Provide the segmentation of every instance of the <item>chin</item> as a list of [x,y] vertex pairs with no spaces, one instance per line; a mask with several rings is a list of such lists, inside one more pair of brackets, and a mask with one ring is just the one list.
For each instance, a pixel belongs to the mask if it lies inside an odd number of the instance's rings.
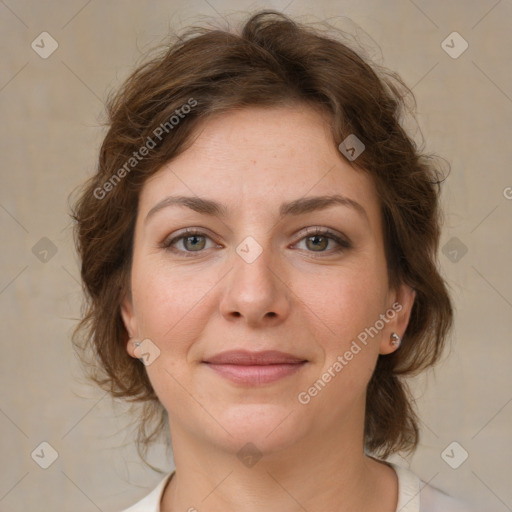
[[218,418],[219,422],[231,435],[222,429],[209,430],[210,434],[216,433],[221,435],[216,441],[228,450],[236,454],[246,444],[251,443],[262,453],[269,454],[283,449],[297,442],[305,433],[305,423],[297,424],[297,414],[293,414],[293,408],[280,405],[258,403],[260,404],[246,404],[229,407],[224,409],[222,414]]

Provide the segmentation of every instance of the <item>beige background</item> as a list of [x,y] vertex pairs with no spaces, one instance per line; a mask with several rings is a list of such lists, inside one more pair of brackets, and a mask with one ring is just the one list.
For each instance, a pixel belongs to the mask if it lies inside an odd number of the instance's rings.
[[[311,15],[347,27],[357,24],[362,42],[372,43],[377,61],[398,71],[417,96],[420,123],[428,149],[446,157],[453,167],[443,191],[446,217],[439,260],[454,296],[457,313],[452,352],[435,372],[418,380],[414,386],[423,420],[421,447],[406,464],[425,480],[488,511],[512,510],[511,472],[512,380],[511,376],[512,278],[510,267],[512,199],[511,145],[512,99],[512,1],[398,0],[386,3],[373,0],[308,2],[304,0],[265,2],[206,0],[187,1],[83,0],[66,1],[7,0],[0,3],[0,64],[1,157],[0,223],[3,244],[0,253],[0,304],[2,315],[2,336],[0,421],[1,439],[0,511],[116,511],[144,496],[162,477],[139,463],[125,407],[81,382],[69,338],[80,311],[81,292],[77,259],[73,251],[67,202],[70,191],[93,172],[102,135],[103,103],[109,90],[121,82],[146,50],[165,39],[169,27],[181,27],[201,16],[217,16],[264,7],[283,9],[290,15]],[[452,469],[440,456],[445,448],[456,440],[470,455],[458,469]],[[51,56],[43,60],[30,46],[43,31],[48,31],[60,46]],[[455,30],[470,44],[456,60],[446,53],[440,43]],[[44,441],[57,451],[58,459],[47,469],[42,469],[30,455]],[[149,460],[167,470],[173,466],[159,446]],[[43,237],[50,239],[57,252],[44,255],[50,244]],[[453,458],[461,457],[461,448],[455,448]]]

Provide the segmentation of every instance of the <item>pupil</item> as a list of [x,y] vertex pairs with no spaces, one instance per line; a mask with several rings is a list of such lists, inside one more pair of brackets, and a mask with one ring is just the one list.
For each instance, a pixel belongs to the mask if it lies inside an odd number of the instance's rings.
[[315,240],[314,245],[316,247],[323,247],[323,245],[321,243],[319,246],[318,241],[318,239],[325,239],[325,237],[318,235],[317,235],[310,237],[311,240]]
[[193,240],[195,240],[194,241],[191,246],[193,247],[191,248],[198,247],[197,242],[198,238],[200,238],[199,236],[195,235],[187,237],[187,239],[188,241]]

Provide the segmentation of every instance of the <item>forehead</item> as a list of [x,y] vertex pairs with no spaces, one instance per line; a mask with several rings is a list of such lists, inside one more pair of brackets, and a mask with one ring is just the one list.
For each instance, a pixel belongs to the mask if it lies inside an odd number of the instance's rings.
[[140,211],[143,216],[157,203],[169,195],[181,195],[206,197],[225,204],[231,213],[239,215],[241,210],[255,212],[262,209],[277,211],[278,205],[309,195],[342,194],[362,204],[370,217],[377,221],[379,215],[378,200],[372,180],[367,173],[352,167],[339,152],[333,139],[328,119],[310,107],[300,105],[296,106],[265,108],[253,107],[217,114],[206,119],[193,134],[194,142],[189,148],[163,167],[147,180],[141,192]]

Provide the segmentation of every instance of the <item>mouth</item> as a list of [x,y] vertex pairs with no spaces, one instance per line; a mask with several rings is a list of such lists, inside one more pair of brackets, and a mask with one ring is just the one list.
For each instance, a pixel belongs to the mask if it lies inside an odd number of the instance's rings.
[[308,361],[302,358],[276,351],[252,352],[239,350],[220,353],[202,362],[218,374],[234,383],[253,386],[271,383],[294,374],[304,367]]

